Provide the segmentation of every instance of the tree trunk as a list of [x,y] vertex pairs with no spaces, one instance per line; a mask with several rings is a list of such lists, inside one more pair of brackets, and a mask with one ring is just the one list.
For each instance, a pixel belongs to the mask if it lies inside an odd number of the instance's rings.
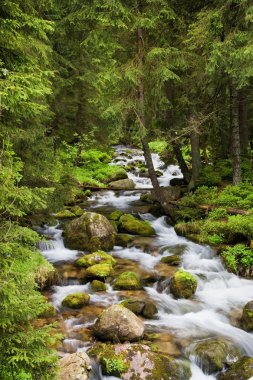
[[240,138],[238,110],[238,91],[234,83],[232,83],[231,86],[231,122],[232,144],[232,150],[231,155],[232,153],[233,173],[233,185],[237,185],[241,180],[241,168],[240,145]]
[[[142,144],[146,163],[148,170],[149,176],[151,180],[154,190],[155,195],[158,200],[161,201],[160,187],[155,170],[152,159],[151,153],[150,151],[146,134],[145,106],[145,100],[143,80],[141,76],[139,79],[139,84],[138,88],[139,94],[139,104],[138,115],[141,126],[143,130]],[[143,72],[144,58],[144,44],[143,31],[141,26],[138,26],[137,30],[138,40],[139,69],[141,74]],[[142,13],[142,0],[137,0],[138,9],[139,13]]]
[[180,168],[185,180],[187,183],[188,184],[190,180],[190,172],[188,168],[186,163],[182,154],[182,152],[178,143],[174,141],[172,143],[173,151],[175,155],[178,162]]
[[200,147],[199,134],[195,132],[192,132],[190,138],[191,147],[192,165],[192,176],[189,185],[190,188],[194,188],[196,186],[196,182],[199,176],[201,167]]
[[247,101],[246,94],[245,90],[240,90],[238,93],[238,99],[239,103],[238,103],[239,123],[240,139],[241,155],[243,156],[247,156],[249,147],[249,131],[247,121]]

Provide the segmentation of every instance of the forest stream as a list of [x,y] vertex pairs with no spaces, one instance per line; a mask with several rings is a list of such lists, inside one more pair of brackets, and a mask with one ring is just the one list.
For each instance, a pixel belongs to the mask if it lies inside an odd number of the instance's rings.
[[[244,279],[226,271],[215,251],[207,245],[200,245],[177,235],[173,227],[167,224],[166,216],[153,216],[146,204],[140,201],[141,188],[151,188],[150,178],[142,177],[138,173],[130,171],[127,176],[136,183],[136,190],[118,191],[105,190],[93,193],[85,210],[103,214],[107,216],[113,211],[117,210],[139,216],[143,220],[149,220],[157,235],[150,237],[134,236],[133,242],[125,248],[116,245],[110,253],[118,260],[114,271],[118,273],[128,270],[138,273],[146,284],[142,290],[129,291],[123,290],[115,291],[109,282],[105,292],[91,292],[90,283],[82,284],[80,270],[73,265],[76,259],[82,256],[81,252],[65,248],[62,235],[62,223],[55,226],[45,226],[40,230],[41,234],[48,236],[49,240],[41,244],[41,251],[48,261],[53,264],[59,273],[61,280],[60,284],[54,286],[45,294],[56,308],[65,337],[59,350],[61,356],[79,351],[87,351],[95,342],[92,333],[92,327],[102,310],[129,297],[151,300],[156,304],[158,312],[153,319],[145,319],[145,334],[155,337],[153,341],[159,351],[190,363],[192,375],[191,380],[216,380],[215,374],[203,373],[203,367],[193,351],[194,345],[201,340],[210,338],[219,337],[228,339],[246,355],[253,356],[253,335],[237,327],[243,306],[253,298],[253,281]],[[168,289],[169,278],[179,267],[161,263],[161,258],[173,255],[180,256],[180,267],[197,277],[198,285],[195,295],[189,299],[175,299]],[[119,145],[116,149],[116,155],[112,163],[126,166],[137,161],[144,161],[143,152],[136,149],[130,149]],[[162,186],[168,186],[172,178],[181,178],[181,173],[177,166],[166,167],[157,154],[153,154],[154,168],[162,173],[158,180]],[[77,292],[86,292],[90,294],[90,303],[81,310],[71,310],[62,307],[62,300],[68,295]],[[95,380],[117,378],[102,375],[100,367],[95,362],[89,378]]]

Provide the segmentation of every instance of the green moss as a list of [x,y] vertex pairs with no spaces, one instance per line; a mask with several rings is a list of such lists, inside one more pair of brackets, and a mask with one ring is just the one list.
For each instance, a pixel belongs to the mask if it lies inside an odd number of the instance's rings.
[[98,251],[91,254],[86,255],[76,261],[76,264],[77,266],[86,268],[92,266],[96,264],[102,264],[104,263],[109,264],[112,266],[116,264],[116,260],[109,254],[103,251]]
[[248,380],[252,378],[253,374],[253,358],[249,357],[242,357],[244,358],[240,359],[229,368],[225,373],[221,374],[218,378],[218,380]]
[[125,307],[130,310],[137,315],[141,315],[144,307],[145,303],[141,301],[131,299],[127,299],[123,301],[119,304]]
[[128,271],[130,272],[125,272],[120,275],[115,281],[113,287],[116,290],[124,289],[127,290],[137,290],[141,289],[141,284],[140,277],[134,272]]
[[62,210],[61,210],[55,214],[55,217],[61,219],[74,218],[76,215],[72,212],[70,210],[64,209]]
[[124,214],[120,219],[119,229],[125,231],[129,233],[135,234],[143,236],[150,236],[155,235],[155,231],[148,221],[142,221],[129,214]]
[[143,202],[148,203],[152,203],[152,197],[151,193],[144,193],[146,194],[142,194],[140,197],[140,200]]
[[105,278],[111,276],[113,273],[113,269],[112,265],[108,264],[97,264],[92,266],[91,266],[86,269],[85,277],[92,278]]
[[93,280],[91,283],[91,288],[93,292],[107,291],[106,290],[107,288],[105,283],[102,282],[97,280]]
[[168,256],[162,257],[161,262],[164,263],[165,263],[172,266],[176,266],[180,264],[180,257],[176,255],[170,255],[172,256]]
[[79,206],[73,206],[75,207],[71,207],[70,210],[76,217],[78,217],[82,216],[84,212],[82,208]]
[[109,219],[114,221],[118,221],[123,214],[121,211],[116,210],[114,211],[109,215]]
[[189,298],[196,292],[197,286],[197,279],[192,275],[190,273],[183,270],[178,270],[173,276],[170,283],[170,289],[173,295],[177,298]]
[[250,301],[244,306],[243,311],[241,322],[241,324],[242,328],[246,331],[253,331],[253,301]]
[[62,302],[62,306],[74,309],[78,309],[83,307],[84,306],[89,302],[90,298],[89,294],[79,292],[66,296]]
[[133,242],[133,236],[132,236],[125,234],[118,234],[117,233],[116,238],[115,244],[123,247],[127,247],[128,245],[129,244]]

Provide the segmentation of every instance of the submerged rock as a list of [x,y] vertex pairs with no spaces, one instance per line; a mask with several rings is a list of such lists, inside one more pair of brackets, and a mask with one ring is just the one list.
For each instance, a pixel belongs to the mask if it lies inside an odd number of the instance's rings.
[[109,340],[113,342],[135,341],[141,338],[143,334],[144,330],[144,323],[132,312],[126,308],[120,305],[113,305],[104,311],[99,317],[95,324],[94,328],[94,332],[95,336],[103,340]]
[[112,266],[116,264],[116,260],[109,254],[103,251],[98,251],[91,254],[85,255],[76,261],[76,264],[77,266],[86,268],[92,266],[96,264],[104,264],[104,263],[112,265]]
[[62,306],[74,309],[79,309],[88,304],[90,299],[90,295],[85,293],[77,292],[78,293],[71,294],[64,298],[62,302]]
[[244,305],[243,312],[241,320],[241,325],[244,330],[249,331],[253,331],[253,301],[249,301],[245,306]]
[[176,266],[179,265],[181,260],[179,256],[175,255],[170,255],[172,256],[168,256],[162,257],[161,262],[172,266]]
[[64,240],[67,247],[71,249],[84,250],[92,252],[100,249],[105,250],[109,250],[113,248],[115,241],[115,236],[116,234],[110,222],[102,215],[95,213],[89,212],[85,212],[82,216],[70,222],[65,225],[64,236]]
[[139,276],[134,272],[128,271],[130,272],[123,272],[115,281],[113,285],[113,288],[116,290],[137,290],[141,289],[141,281]]
[[245,356],[232,365],[226,372],[221,374],[218,378],[218,380],[250,380],[253,376],[253,358]]
[[114,189],[123,189],[130,190],[135,188],[135,184],[133,180],[129,179],[123,179],[121,180],[113,181],[109,183],[109,186]]
[[197,281],[196,277],[190,274],[190,273],[180,269],[173,275],[170,284],[170,290],[173,295],[177,298],[189,298],[196,292],[197,286]]
[[113,345],[97,344],[90,350],[89,355],[96,356],[102,367],[103,374],[107,375],[120,377],[123,380],[187,380],[191,377],[191,372],[189,367],[186,363],[177,361],[176,359],[168,355],[159,354],[151,351],[151,350],[148,346],[140,344],[119,344]]
[[235,347],[233,343],[223,338],[210,338],[199,342],[194,345],[193,349],[190,349],[190,353],[195,356],[198,364],[202,369],[206,373],[210,374],[219,371],[221,371],[224,367],[232,364],[239,359],[242,355],[239,349]]
[[133,215],[129,214],[125,214],[120,218],[119,222],[119,230],[121,231],[125,231],[132,234],[135,234],[143,236],[151,236],[156,234],[154,229],[150,224],[148,221],[143,221],[136,218]]
[[59,361],[60,375],[59,379],[62,380],[88,380],[89,378],[89,372],[91,369],[91,362],[89,358],[86,353],[82,352],[78,352],[64,357]]

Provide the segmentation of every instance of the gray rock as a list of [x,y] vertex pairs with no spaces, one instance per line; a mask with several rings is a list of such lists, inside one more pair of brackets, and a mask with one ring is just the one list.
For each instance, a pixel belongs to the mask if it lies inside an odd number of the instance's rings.
[[59,361],[60,373],[59,379],[62,380],[88,380],[89,378],[89,372],[91,369],[91,362],[89,358],[86,353],[82,352],[78,352],[80,353],[76,353],[68,355],[63,358]]

